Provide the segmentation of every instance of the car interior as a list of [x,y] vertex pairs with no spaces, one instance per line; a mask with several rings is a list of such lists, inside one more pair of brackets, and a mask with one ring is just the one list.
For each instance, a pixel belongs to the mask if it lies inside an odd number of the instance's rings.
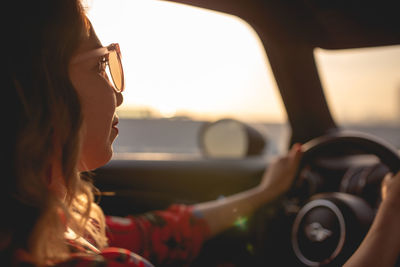
[[[400,45],[400,17],[398,13],[400,2],[391,0],[341,0],[335,1],[317,0],[169,0],[168,1],[212,10],[236,16],[247,22],[257,33],[265,50],[283,102],[290,128],[290,137],[287,141],[287,148],[296,143],[303,143],[304,154],[294,184],[288,193],[275,201],[261,208],[240,227],[235,226],[207,242],[198,257],[190,266],[341,266],[355,250],[370,227],[380,200],[380,183],[388,172],[395,173],[400,170],[400,149],[388,141],[368,133],[344,129],[335,119],[328,104],[316,63],[314,51],[318,48],[329,50],[393,46]],[[192,204],[212,200],[249,189],[257,185],[270,162],[260,155],[266,143],[256,129],[245,123],[233,120],[223,120],[205,125],[199,133],[199,146],[205,157],[191,157],[177,156],[163,157],[137,156],[115,157],[106,165],[94,171],[92,176],[96,187],[101,191],[100,204],[107,215],[125,216],[165,208],[174,203]],[[228,146],[236,156],[228,157],[218,149],[218,144],[232,134],[236,129],[237,133]],[[400,137],[400,124],[396,129]]]

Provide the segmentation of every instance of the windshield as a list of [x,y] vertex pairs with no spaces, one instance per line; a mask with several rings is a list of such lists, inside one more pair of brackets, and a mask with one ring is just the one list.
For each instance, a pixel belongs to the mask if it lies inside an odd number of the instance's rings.
[[369,133],[382,138],[398,148],[400,148],[400,46],[387,46],[385,47],[380,47],[356,49],[336,50],[331,50],[315,49],[315,56],[321,80],[330,109],[337,123],[342,127],[346,129],[357,130]]

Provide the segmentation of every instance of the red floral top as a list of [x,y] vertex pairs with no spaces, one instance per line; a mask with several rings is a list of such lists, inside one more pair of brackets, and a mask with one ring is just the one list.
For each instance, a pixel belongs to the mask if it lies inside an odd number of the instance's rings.
[[[147,259],[151,260],[155,265],[173,263],[179,266],[188,265],[196,256],[199,252],[202,244],[209,234],[209,229],[204,219],[193,211],[192,206],[178,205],[172,205],[168,210],[160,211],[150,212],[140,216],[116,217],[106,216],[107,232],[107,236],[109,239],[109,247],[97,251],[95,242],[88,237],[83,244],[72,239],[67,240],[71,249],[71,257],[66,261],[53,266],[58,267],[149,267],[153,266]],[[99,223],[95,220],[89,220],[95,227]],[[30,266],[21,261],[21,266]]]

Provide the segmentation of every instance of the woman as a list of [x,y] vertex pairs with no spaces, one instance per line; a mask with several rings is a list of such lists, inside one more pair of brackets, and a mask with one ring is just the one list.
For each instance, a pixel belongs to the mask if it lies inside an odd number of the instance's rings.
[[[0,223],[0,266],[105,266],[151,266],[150,262],[132,252],[136,252],[157,262],[173,260],[181,261],[193,259],[199,251],[202,242],[228,228],[240,216],[246,216],[263,204],[269,202],[288,189],[294,176],[301,154],[301,146],[295,145],[287,156],[281,158],[269,167],[258,187],[220,200],[191,206],[177,205],[167,210],[154,212],[141,217],[120,219],[104,216],[98,206],[93,203],[93,186],[79,173],[100,167],[109,161],[112,155],[112,143],[118,134],[115,110],[123,101],[122,92],[124,88],[119,48],[116,43],[103,48],[86,16],[80,2],[76,0],[27,0],[3,2],[2,10],[8,13],[2,24],[2,34],[8,38],[3,48],[3,64],[7,67],[3,74],[4,92],[10,108],[2,114],[9,114],[5,123],[7,141],[3,150],[4,160],[0,207],[6,216]],[[167,246],[165,240],[175,243],[174,249]],[[164,227],[162,232],[155,221],[161,221]],[[125,247],[134,250],[116,249],[109,246]],[[111,233],[106,234],[106,223]]]

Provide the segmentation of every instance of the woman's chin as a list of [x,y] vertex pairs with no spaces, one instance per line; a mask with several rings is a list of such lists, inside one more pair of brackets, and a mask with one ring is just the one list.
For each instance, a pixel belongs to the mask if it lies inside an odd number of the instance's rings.
[[78,170],[81,172],[87,171],[91,171],[101,167],[108,163],[111,159],[113,154],[113,150],[111,146],[110,149],[104,153],[100,153],[96,154],[91,157],[85,157],[80,160],[78,166]]

